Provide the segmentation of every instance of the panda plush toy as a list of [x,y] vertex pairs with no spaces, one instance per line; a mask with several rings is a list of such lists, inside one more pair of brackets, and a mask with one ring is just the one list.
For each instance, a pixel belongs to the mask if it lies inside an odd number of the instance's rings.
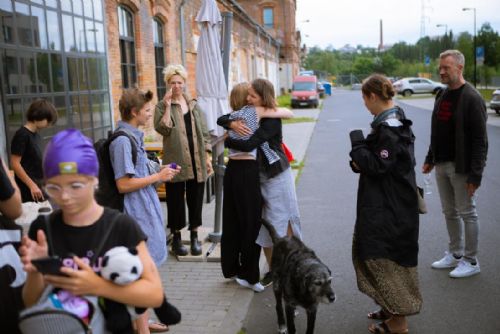
[[125,285],[138,280],[141,275],[143,270],[143,266],[136,249],[129,249],[123,246],[119,246],[110,249],[105,253],[102,264],[101,272],[101,276],[106,279],[120,285]]
[[[104,255],[101,268],[101,276],[106,279],[120,285],[124,285],[129,284],[139,279],[142,274],[143,266],[136,249],[130,249],[123,246],[120,246],[109,249]],[[124,305],[120,303],[107,299],[103,299],[102,305],[104,314],[106,318],[107,328],[111,333],[133,333],[133,329],[130,320],[134,320],[139,316],[144,313],[146,309]],[[181,314],[176,307],[169,303],[165,297],[161,306],[154,309],[155,314],[162,323],[166,325],[171,325],[179,323],[181,319]]]

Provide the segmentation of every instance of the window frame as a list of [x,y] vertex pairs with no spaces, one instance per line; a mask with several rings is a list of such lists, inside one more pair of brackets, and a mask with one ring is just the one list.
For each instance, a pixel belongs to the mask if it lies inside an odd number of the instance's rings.
[[[107,51],[105,35],[106,17],[95,16],[96,11],[104,12],[104,0],[94,0],[86,16],[75,11],[71,2],[63,4],[58,1],[53,2],[12,0],[6,0],[5,6],[10,8],[13,18],[9,22],[13,40],[1,39],[0,44],[0,76],[3,116],[3,126],[8,152],[14,132],[26,122],[26,112],[30,103],[37,98],[44,98],[54,104],[59,113],[57,124],[41,131],[44,146],[55,133],[65,128],[74,127],[79,129],[94,141],[104,137],[113,127],[109,81],[107,77]],[[29,15],[29,27],[32,40],[32,45],[25,45],[19,41],[15,6],[18,2],[28,7]],[[82,51],[76,47],[66,48],[67,43],[76,46],[74,22],[78,19],[83,20],[82,28],[88,27],[91,31],[80,31]],[[78,72],[80,64],[90,64],[95,64],[99,71],[95,76],[87,71]],[[105,47],[101,50],[87,50],[87,38],[93,38],[93,45],[100,43]],[[85,128],[80,120],[85,116],[79,113],[84,109],[88,110]],[[78,63],[75,69],[68,67],[68,62],[72,59],[76,59]],[[82,90],[78,83],[81,75],[88,86]],[[50,46],[50,40],[57,40],[58,47],[54,48]],[[47,43],[40,43],[41,38],[36,34],[43,34]],[[65,34],[68,22],[72,23],[69,34]],[[76,77],[76,85],[71,86],[70,79]],[[59,33],[49,37],[51,29]],[[79,101],[77,106],[72,105],[71,100]],[[26,80],[22,78],[25,74],[30,74]],[[82,99],[88,102],[81,106]],[[95,34],[100,27],[102,32]],[[40,22],[35,18],[41,17]],[[7,64],[12,64],[9,69]]]
[[[265,29],[273,29],[275,26],[275,18],[274,7],[270,6],[264,6],[262,9],[262,23]],[[271,23],[266,23],[266,12],[269,11],[271,12]]]
[[[123,5],[119,5],[117,8],[118,16],[119,38],[120,60],[120,64],[122,83],[122,88],[133,88],[137,83],[137,67],[135,49],[135,29],[134,25],[135,19],[134,13],[127,7]],[[127,28],[126,23],[128,22],[122,22],[122,13],[131,16],[129,18],[131,23],[130,26],[131,31],[130,31],[128,36],[122,35],[122,27]]]
[[[167,66],[167,61],[165,53],[166,50],[165,45],[165,37],[164,30],[165,25],[161,19],[157,16],[152,18],[153,28],[153,38],[155,61],[155,74],[157,90],[157,94],[158,100],[162,99],[166,92],[166,88],[167,86],[163,78],[163,69]],[[162,58],[160,64],[159,62],[158,55],[161,55]],[[156,35],[158,40],[154,40]]]

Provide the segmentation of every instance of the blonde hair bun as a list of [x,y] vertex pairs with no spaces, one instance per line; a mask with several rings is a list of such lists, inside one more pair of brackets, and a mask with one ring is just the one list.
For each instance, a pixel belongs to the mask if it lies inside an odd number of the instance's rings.
[[162,72],[164,76],[164,80],[167,84],[169,82],[172,76],[177,75],[181,76],[186,82],[187,78],[187,72],[183,65],[177,64],[171,64],[164,68]]

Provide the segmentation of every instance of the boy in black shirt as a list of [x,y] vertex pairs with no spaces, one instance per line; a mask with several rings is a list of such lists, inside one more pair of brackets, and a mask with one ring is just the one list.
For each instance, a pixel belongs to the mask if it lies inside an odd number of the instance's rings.
[[41,189],[41,182],[43,178],[42,167],[42,157],[41,138],[38,131],[54,124],[57,120],[57,112],[54,106],[48,100],[38,99],[31,103],[28,109],[26,116],[27,122],[15,134],[12,140],[11,147],[11,160],[12,168],[15,173],[15,180],[21,192],[22,202],[39,201],[44,201],[45,197]]

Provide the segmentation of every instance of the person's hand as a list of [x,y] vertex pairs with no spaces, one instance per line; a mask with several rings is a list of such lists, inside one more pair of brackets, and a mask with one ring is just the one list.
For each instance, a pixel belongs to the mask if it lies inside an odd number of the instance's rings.
[[161,182],[166,182],[171,181],[174,177],[176,175],[181,171],[181,167],[179,166],[178,165],[176,169],[172,169],[169,165],[165,165],[160,167],[160,171],[158,173],[160,179],[158,180]]
[[81,258],[74,256],[73,259],[78,268],[77,270],[67,267],[62,267],[61,272],[67,276],[44,275],[44,280],[48,283],[54,286],[68,291],[77,296],[84,295],[98,295],[98,288],[103,279],[96,274],[88,264],[84,262]]
[[422,173],[426,174],[431,172],[434,166],[435,165],[424,163],[422,167]]
[[172,100],[172,88],[170,88],[165,94],[163,100],[166,105],[170,105]]
[[32,197],[35,202],[42,201],[44,201],[45,200],[43,194],[43,193],[37,184],[33,182],[31,186],[29,187],[31,194]]
[[476,190],[480,187],[478,186],[480,185],[469,183],[466,184],[468,196],[471,197],[475,194]]
[[352,160],[351,161],[350,159],[349,164],[353,172],[358,173],[362,172],[361,171],[358,165]]
[[207,153],[206,164],[207,172],[207,176],[209,176],[213,174],[213,170],[212,161],[210,154]]
[[252,131],[251,130],[246,124],[244,120],[234,120],[233,122],[232,120],[229,126],[231,129],[241,136],[248,136],[252,135]]
[[30,262],[34,259],[42,258],[48,256],[48,247],[46,238],[45,233],[41,230],[37,230],[37,241],[31,240],[27,235],[23,236],[21,246],[19,250],[21,256],[21,260],[23,264],[23,269],[27,272],[35,273],[37,270],[35,266]]

